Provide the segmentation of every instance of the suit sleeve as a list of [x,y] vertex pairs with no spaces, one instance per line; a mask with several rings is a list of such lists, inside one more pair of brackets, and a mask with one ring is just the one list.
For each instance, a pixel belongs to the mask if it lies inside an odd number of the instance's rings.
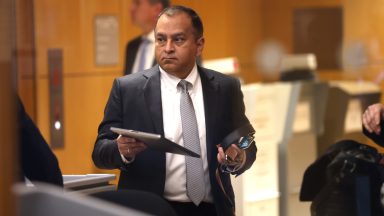
[[94,147],[92,155],[93,162],[98,168],[107,169],[111,169],[120,168],[124,167],[120,154],[118,150],[116,139],[118,135],[110,131],[110,127],[122,127],[122,121],[123,115],[120,88],[119,81],[115,80],[107,103],[104,112],[104,117],[98,129],[98,135]]
[[[245,107],[243,99],[243,94],[242,94],[240,82],[236,79],[234,90],[234,94],[232,104],[231,102],[233,113],[233,117],[232,121],[233,121],[234,128],[238,128],[248,123],[249,123],[249,121],[245,114]],[[256,158],[257,148],[254,140],[254,142],[245,150],[246,156],[246,161],[244,165],[241,169],[234,173],[236,176],[241,174],[252,166]]]

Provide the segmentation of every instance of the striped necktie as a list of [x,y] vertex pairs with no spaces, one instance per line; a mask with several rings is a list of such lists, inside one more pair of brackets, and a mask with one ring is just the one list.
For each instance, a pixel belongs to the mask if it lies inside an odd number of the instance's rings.
[[[183,136],[184,146],[185,147],[198,154],[201,154],[200,144],[197,121],[192,101],[190,96],[188,92],[188,87],[192,84],[184,80],[181,80],[178,85],[181,89],[180,104],[180,112],[182,124],[182,132]],[[205,195],[204,175],[203,166],[203,162],[201,158],[186,156],[186,164],[187,194],[194,204],[197,205],[202,201]]]

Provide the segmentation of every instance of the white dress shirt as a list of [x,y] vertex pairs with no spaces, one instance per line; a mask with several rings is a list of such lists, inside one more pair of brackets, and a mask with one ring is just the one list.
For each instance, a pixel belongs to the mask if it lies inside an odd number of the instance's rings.
[[[148,39],[149,43],[146,48],[146,53],[145,58],[144,69],[148,69],[152,67],[155,57],[155,41],[154,30],[151,31],[151,32],[146,35],[143,35],[142,38]],[[141,48],[141,43],[135,58],[134,64],[132,69],[132,73],[134,73],[138,72],[138,70],[141,54],[143,51]]]
[[[182,128],[180,110],[180,96],[181,90],[177,88],[180,79],[167,73],[160,67],[161,94],[164,132],[165,138],[184,146],[182,135]],[[213,202],[209,177],[206,142],[206,128],[202,86],[200,77],[196,65],[195,65],[191,72],[185,80],[191,83],[193,87],[189,91],[194,107],[196,115],[198,126],[201,150],[200,156],[203,160],[204,178],[201,184],[205,184],[206,192],[203,202]],[[187,156],[176,154],[166,153],[166,176],[164,196],[167,199],[172,201],[187,202],[192,202],[187,195],[186,184],[186,172],[185,157]]]

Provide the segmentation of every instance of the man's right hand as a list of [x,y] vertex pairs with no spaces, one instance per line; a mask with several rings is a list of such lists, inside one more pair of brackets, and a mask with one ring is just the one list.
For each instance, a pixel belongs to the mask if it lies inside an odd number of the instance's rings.
[[121,135],[116,139],[117,143],[119,152],[125,157],[128,158],[133,158],[139,153],[146,149],[147,147],[144,143],[136,141],[136,139],[130,137],[122,136]]

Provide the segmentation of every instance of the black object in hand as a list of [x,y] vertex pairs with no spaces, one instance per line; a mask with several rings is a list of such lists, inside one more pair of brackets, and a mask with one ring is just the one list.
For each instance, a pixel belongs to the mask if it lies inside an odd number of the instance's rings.
[[374,132],[370,133],[363,125],[363,131],[364,135],[371,139],[372,140],[377,144],[383,147],[384,147],[384,120],[381,120],[380,122],[380,126],[381,130],[379,135],[378,135]]
[[253,125],[249,124],[249,123],[233,131],[224,138],[221,144],[225,151],[231,144],[237,144],[240,149],[245,149],[249,147],[252,143],[254,139],[254,135],[255,131],[252,126]]

